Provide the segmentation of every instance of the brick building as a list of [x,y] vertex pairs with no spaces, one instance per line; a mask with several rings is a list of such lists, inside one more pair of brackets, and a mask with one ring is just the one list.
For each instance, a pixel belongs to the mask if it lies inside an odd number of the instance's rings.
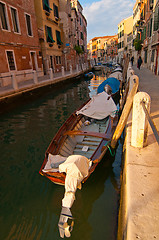
[[[0,61],[1,65],[0,72],[1,77],[7,75],[11,75],[13,72],[20,76],[19,79],[21,80],[26,77],[26,74],[34,70],[38,71],[42,71],[42,59],[39,53],[40,48],[39,47],[39,42],[36,21],[34,6],[34,0],[30,0],[24,1],[20,0],[12,1],[14,0],[0,1]],[[1,80],[1,86],[3,83]],[[3,82],[6,84],[6,81]]]

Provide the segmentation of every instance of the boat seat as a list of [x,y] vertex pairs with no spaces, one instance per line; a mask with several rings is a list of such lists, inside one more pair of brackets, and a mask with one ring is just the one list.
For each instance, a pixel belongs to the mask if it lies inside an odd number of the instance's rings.
[[99,138],[103,138],[104,139],[109,140],[109,139],[105,133],[94,132],[86,131],[74,130],[72,131],[68,131],[63,134],[66,135],[80,135],[87,136],[91,136]]

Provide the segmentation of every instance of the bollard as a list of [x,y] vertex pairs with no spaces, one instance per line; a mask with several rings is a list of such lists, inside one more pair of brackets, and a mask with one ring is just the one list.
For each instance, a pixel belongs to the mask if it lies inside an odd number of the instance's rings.
[[62,74],[63,77],[65,74],[64,67],[62,66],[61,68]]
[[15,73],[12,73],[11,77],[14,90],[18,90],[18,86]]
[[148,121],[147,119],[141,103],[143,101],[144,101],[147,111],[150,112],[150,101],[151,103],[150,97],[147,93],[143,92],[138,92],[134,97],[133,102],[133,106],[132,123],[132,127],[131,142],[131,146],[139,148],[142,148],[147,145],[147,137],[148,125]]
[[35,70],[33,71],[33,75],[34,83],[37,84],[38,84],[37,72]]
[[72,65],[70,65],[70,74],[72,74]]
[[78,73],[79,70],[78,63],[76,66],[76,70]]
[[53,80],[53,71],[51,67],[49,72],[50,78],[50,80]]

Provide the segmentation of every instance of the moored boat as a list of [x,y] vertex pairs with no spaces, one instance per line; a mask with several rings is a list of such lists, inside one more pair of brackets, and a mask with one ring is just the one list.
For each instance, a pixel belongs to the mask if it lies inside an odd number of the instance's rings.
[[62,200],[62,209],[58,225],[61,238],[65,236],[69,237],[73,227],[73,220],[69,226],[68,224],[68,220],[73,218],[70,210],[75,199],[75,195],[77,188],[81,188],[81,183],[85,183],[89,176],[93,173],[105,154],[108,148],[104,147],[109,145],[118,122],[118,116],[117,107],[111,96],[105,90],[94,96],[90,99],[78,109],[72,113],[70,117],[66,120],[52,140],[45,154],[45,158],[39,172],[42,175],[46,177],[54,183],[61,185],[65,185],[65,194]]
[[89,72],[84,75],[86,77],[84,78],[89,78],[89,79],[93,77],[94,76],[93,72]]
[[[45,176],[53,182],[57,184],[65,185],[65,180],[66,174],[62,172],[59,172],[59,165],[66,161],[67,157],[71,155],[81,155],[87,157],[92,163],[91,167],[89,168],[88,175],[83,181],[84,183],[86,180],[95,169],[97,165],[101,159],[102,147],[109,141],[110,141],[113,134],[113,130],[116,124],[118,119],[117,115],[109,116],[117,110],[111,98],[102,105],[101,100],[108,98],[108,93],[103,93],[99,98],[95,97],[91,99],[79,109],[73,113],[71,115],[62,126],[52,140],[45,154],[45,158],[39,172],[41,175]],[[86,117],[84,110],[89,110]],[[105,107],[109,108],[106,113],[104,111]],[[95,108],[98,113],[93,115]],[[95,107],[93,104],[97,102]],[[100,107],[98,106],[100,103]]]
[[100,63],[98,63],[94,65],[93,69],[96,71],[100,71],[102,68],[102,64]]

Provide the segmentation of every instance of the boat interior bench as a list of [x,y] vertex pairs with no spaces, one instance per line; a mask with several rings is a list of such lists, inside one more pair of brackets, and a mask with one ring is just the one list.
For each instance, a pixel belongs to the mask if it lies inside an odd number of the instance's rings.
[[77,135],[90,136],[100,138],[102,138],[106,140],[109,140],[108,136],[104,133],[95,132],[87,131],[73,130],[72,131],[68,131],[63,134],[66,135]]

